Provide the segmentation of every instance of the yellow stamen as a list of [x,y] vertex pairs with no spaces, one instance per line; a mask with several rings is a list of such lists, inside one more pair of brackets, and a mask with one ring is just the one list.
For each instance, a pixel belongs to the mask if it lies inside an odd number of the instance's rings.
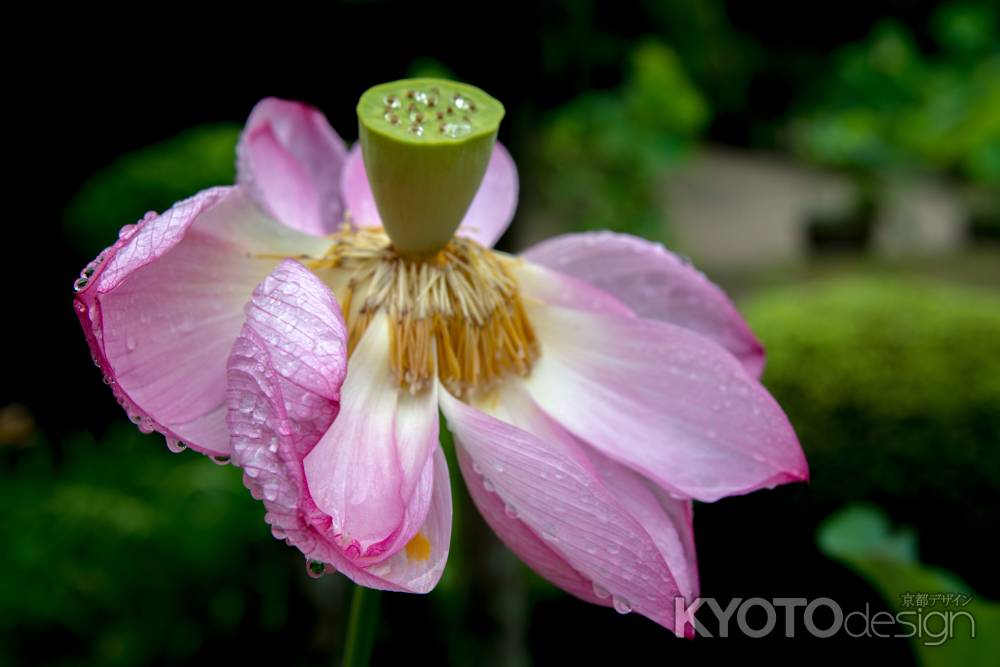
[[405,549],[407,556],[412,560],[425,561],[430,558],[431,550],[431,544],[428,538],[419,532],[407,543]]
[[538,353],[538,342],[527,318],[510,266],[518,260],[492,251],[468,239],[455,238],[443,249],[428,257],[399,256],[386,235],[380,230],[345,228],[333,235],[333,244],[325,257],[307,263],[322,276],[325,269],[336,274],[337,291],[349,329],[349,353],[353,351],[378,311],[387,312],[390,323],[390,363],[401,385],[415,393],[432,380],[435,372],[451,393],[464,398],[475,392],[488,390],[509,374],[527,375]]

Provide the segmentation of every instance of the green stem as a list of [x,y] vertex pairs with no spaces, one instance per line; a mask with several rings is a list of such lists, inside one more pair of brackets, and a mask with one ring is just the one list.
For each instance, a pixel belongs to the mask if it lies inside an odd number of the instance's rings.
[[380,599],[378,590],[371,589],[361,586],[355,586],[347,630],[343,663],[344,667],[367,667],[369,663],[376,632]]

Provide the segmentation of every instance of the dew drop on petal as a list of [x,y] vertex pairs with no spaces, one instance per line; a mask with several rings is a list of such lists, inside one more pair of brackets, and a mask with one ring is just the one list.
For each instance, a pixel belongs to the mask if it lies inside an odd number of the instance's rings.
[[326,572],[326,565],[320,561],[312,560],[306,562],[306,570],[308,575],[313,578],[319,578]]
[[610,592],[599,584],[595,582],[593,584],[593,591],[595,596],[600,599],[606,599],[610,597]]
[[140,431],[145,434],[149,434],[155,432],[155,424],[150,418],[146,417],[142,417],[138,426]]
[[178,439],[168,436],[166,438],[166,444],[169,451],[173,453],[179,453],[183,452],[186,448],[186,444]]
[[484,490],[488,493],[492,493],[495,491],[495,487],[493,483],[488,479],[484,479],[483,484]]
[[517,509],[513,505],[507,504],[505,506],[505,513],[508,517],[512,519],[516,519],[519,517],[519,513]]
[[612,601],[615,610],[620,614],[629,614],[632,610],[631,604],[625,599],[618,596],[614,596]]

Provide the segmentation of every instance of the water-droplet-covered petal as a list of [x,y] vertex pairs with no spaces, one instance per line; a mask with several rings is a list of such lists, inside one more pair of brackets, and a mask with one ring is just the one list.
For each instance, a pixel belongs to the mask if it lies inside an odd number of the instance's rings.
[[[622,603],[674,631],[675,599],[682,598],[689,603],[698,592],[689,514],[685,504],[663,497],[669,507],[664,507],[640,476],[590,449],[539,409],[517,381],[511,381],[477,408],[461,402],[441,388],[442,409],[458,446],[462,471],[475,503],[502,540],[542,576],[586,601],[622,609]],[[508,507],[516,507],[516,519],[504,510]]]
[[613,295],[640,317],[664,321],[687,328],[713,339],[737,357],[752,376],[759,378],[764,368],[764,349],[744,319],[724,292],[688,262],[660,245],[629,235],[610,232],[590,232],[558,236],[544,241],[523,252],[524,258],[590,284]]
[[237,149],[237,182],[251,192],[257,203],[283,223],[299,231],[317,235],[331,234],[343,220],[344,207],[340,192],[340,181],[346,155],[346,146],[318,109],[303,103],[267,97],[256,105],[249,116]]
[[87,271],[90,275],[77,294],[75,306],[95,359],[130,417],[144,432],[159,431],[176,443],[183,442],[204,453],[220,456],[229,455],[229,439],[225,424],[225,362],[243,321],[243,307],[255,286],[277,263],[276,255],[323,254],[329,242],[293,231],[263,214],[239,188],[215,188],[178,203],[161,215],[149,214],[137,225],[130,225]]
[[420,479],[428,495],[420,523],[377,557],[365,557],[343,543],[331,516],[318,507],[309,489],[303,462],[337,418],[342,392],[351,390],[345,383],[347,334],[339,308],[328,288],[299,263],[286,261],[260,283],[247,307],[245,323],[228,363],[228,422],[232,436],[234,461],[244,470],[244,481],[255,497],[264,502],[274,535],[293,544],[305,554],[312,574],[321,574],[326,563],[361,585],[381,589],[420,592],[430,591],[441,576],[450,547],[451,503],[447,465],[438,447]]
[[686,328],[600,309],[582,310],[544,303],[544,296],[531,293],[531,281],[522,282],[527,313],[541,344],[541,353],[525,386],[538,405],[571,432],[613,460],[625,464],[678,497],[710,501],[808,477],[806,461],[793,430],[781,408],[755,378],[749,375],[739,361],[715,342]]
[[[503,144],[496,143],[485,175],[479,189],[459,227],[457,234],[474,240],[487,247],[492,247],[507,229],[514,215],[517,206],[519,185],[516,165]],[[342,193],[353,224],[359,227],[383,227],[367,177],[359,143],[349,153],[342,177]]]

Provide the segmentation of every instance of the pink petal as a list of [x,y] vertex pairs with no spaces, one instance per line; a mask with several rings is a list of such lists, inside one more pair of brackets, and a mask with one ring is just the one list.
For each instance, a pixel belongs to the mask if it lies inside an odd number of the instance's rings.
[[473,501],[485,521],[507,547],[533,570],[541,576],[563,590],[585,601],[606,606],[611,606],[610,597],[597,598],[591,581],[578,572],[523,521],[510,515],[506,503],[494,492],[487,491],[482,478],[475,470],[476,465],[464,447],[460,446],[456,448],[461,471]]
[[[510,224],[517,206],[519,184],[516,166],[508,151],[500,143],[496,143],[483,181],[460,226],[458,234],[470,238],[487,247],[492,247]],[[343,175],[342,192],[353,223],[360,227],[383,227],[367,177],[359,143],[349,153]]]
[[225,421],[225,362],[243,320],[243,306],[255,285],[276,265],[273,255],[323,254],[328,243],[289,229],[264,216],[237,187],[211,189],[179,203],[160,216],[149,214],[139,225],[123,228],[119,241],[99,257],[96,270],[87,287],[76,295],[76,308],[93,354],[123,406],[144,430],[158,430],[171,439],[182,440],[198,451],[218,456],[227,456],[230,450]]
[[410,541],[423,522],[429,507],[433,485],[433,463],[430,458],[438,442],[437,390],[434,385],[414,395],[401,390],[389,364],[389,321],[382,313],[372,321],[353,354],[344,385],[341,412],[329,430],[303,461],[310,492],[318,507],[330,517],[341,544],[358,558],[380,558]]
[[688,263],[663,247],[636,237],[609,232],[589,232],[555,237],[534,246],[523,253],[524,258],[586,282],[616,297],[640,317],[659,320],[687,328],[713,339],[740,359],[749,373],[759,379],[764,367],[764,350],[744,319],[724,292]]
[[[656,501],[632,473],[591,451],[542,412],[516,382],[509,382],[488,403],[489,414],[462,403],[440,388],[442,409],[464,457],[463,472],[474,499],[503,540],[541,574],[580,598],[605,605],[609,599],[621,611],[632,609],[673,630],[676,597],[690,599],[698,589],[683,541],[690,538],[689,524],[674,525],[674,516],[656,507]],[[500,502],[504,507],[503,518],[498,510]],[[680,588],[678,573],[686,586]]]
[[806,461],[790,424],[777,403],[734,357],[711,340],[683,328],[662,322],[552,306],[527,298],[525,307],[541,343],[541,354],[525,386],[542,409],[600,452],[649,478],[677,497],[710,501],[808,477]]
[[288,226],[310,234],[323,235],[333,232],[343,220],[343,203],[340,196],[340,181],[347,148],[320,111],[306,104],[267,97],[256,105],[249,116],[237,149],[237,181],[252,193],[258,204]]
[[319,509],[310,494],[302,462],[331,426],[340,406],[339,400],[346,369],[346,331],[340,310],[330,291],[312,274],[296,262],[286,261],[258,286],[247,309],[247,320],[228,360],[228,423],[232,436],[234,461],[244,469],[244,481],[256,497],[263,499],[274,534],[300,549],[311,560],[329,564],[360,585],[389,590],[428,592],[438,582],[446,561],[450,542],[451,504],[447,467],[439,448],[429,463],[430,476],[426,481],[433,489],[419,534],[430,548],[424,553],[411,554],[402,544],[381,559],[364,562],[342,548],[331,528],[332,518]]

